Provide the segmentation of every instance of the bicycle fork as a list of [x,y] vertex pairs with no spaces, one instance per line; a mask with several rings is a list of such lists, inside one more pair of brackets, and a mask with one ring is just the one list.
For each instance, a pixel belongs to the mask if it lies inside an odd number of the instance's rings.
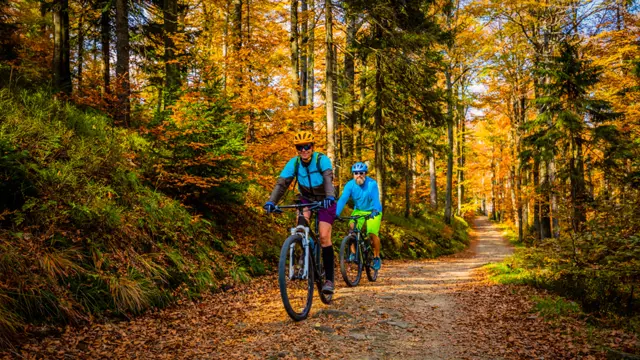
[[[291,229],[291,235],[293,236],[297,234],[303,235],[303,239],[304,259],[303,271],[300,279],[307,279],[309,274],[309,253],[310,249],[309,242],[309,228],[303,225],[299,225]],[[289,278],[293,280],[294,272],[294,265],[297,260],[298,259],[294,259],[294,251],[295,243],[291,243],[289,250]]]

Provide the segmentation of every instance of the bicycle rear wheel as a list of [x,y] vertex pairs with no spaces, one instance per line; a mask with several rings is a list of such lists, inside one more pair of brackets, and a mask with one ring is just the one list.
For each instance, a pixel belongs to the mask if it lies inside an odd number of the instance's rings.
[[376,282],[378,275],[378,270],[374,270],[373,267],[373,252],[371,248],[368,248],[364,253],[364,264],[368,280],[372,282]]
[[[340,249],[340,253],[339,257],[341,274],[345,282],[350,288],[358,285],[360,281],[362,273],[362,262],[360,258],[360,253],[357,249],[357,242],[353,235],[345,237],[342,241]],[[356,257],[355,261],[349,261],[352,246],[356,251]]]
[[298,321],[304,320],[308,315],[312,305],[314,280],[312,261],[310,252],[308,258],[308,275],[304,274],[305,251],[303,245],[303,240],[302,236],[297,234],[287,238],[282,247],[279,261],[278,276],[280,292],[285,309],[287,313],[293,320]]

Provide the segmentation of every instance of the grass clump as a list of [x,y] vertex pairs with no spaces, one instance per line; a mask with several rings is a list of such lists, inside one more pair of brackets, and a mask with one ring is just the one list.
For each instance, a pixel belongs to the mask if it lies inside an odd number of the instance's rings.
[[534,310],[540,314],[546,321],[558,321],[565,317],[574,317],[582,313],[580,306],[577,303],[558,296],[533,296],[532,299],[534,302]]

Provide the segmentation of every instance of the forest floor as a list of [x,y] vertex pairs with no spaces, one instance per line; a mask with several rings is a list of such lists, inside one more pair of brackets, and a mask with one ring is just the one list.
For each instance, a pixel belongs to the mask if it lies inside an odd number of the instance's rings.
[[547,296],[543,292],[524,286],[507,286],[490,284],[480,269],[482,265],[500,260],[513,251],[496,228],[485,217],[474,220],[474,239],[470,248],[463,253],[433,260],[384,262],[377,282],[368,282],[364,274],[359,287],[345,288],[337,268],[337,288],[332,305],[322,305],[316,294],[309,319],[297,323],[290,320],[283,309],[275,276],[266,276],[223,293],[208,296],[197,302],[187,302],[126,321],[94,324],[83,328],[68,327],[55,336],[30,336],[9,352],[0,352],[0,358],[143,358],[164,359],[185,358],[192,359],[279,358],[432,359],[597,359],[607,357],[602,347],[627,348],[638,341],[633,336],[616,330],[594,330],[581,318],[566,318],[555,322],[546,320],[534,310],[533,296]]

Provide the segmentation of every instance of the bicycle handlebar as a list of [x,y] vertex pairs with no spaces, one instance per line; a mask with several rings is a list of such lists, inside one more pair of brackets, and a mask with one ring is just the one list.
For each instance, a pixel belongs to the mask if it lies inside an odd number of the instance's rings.
[[361,218],[372,218],[370,213],[366,215],[362,215],[343,217],[337,217],[336,219],[340,221],[355,220],[357,220]]
[[323,202],[313,202],[311,203],[301,204],[285,205],[279,206],[275,206],[274,213],[282,213],[284,209],[295,208],[295,209],[308,207],[310,211],[316,210],[322,207]]

